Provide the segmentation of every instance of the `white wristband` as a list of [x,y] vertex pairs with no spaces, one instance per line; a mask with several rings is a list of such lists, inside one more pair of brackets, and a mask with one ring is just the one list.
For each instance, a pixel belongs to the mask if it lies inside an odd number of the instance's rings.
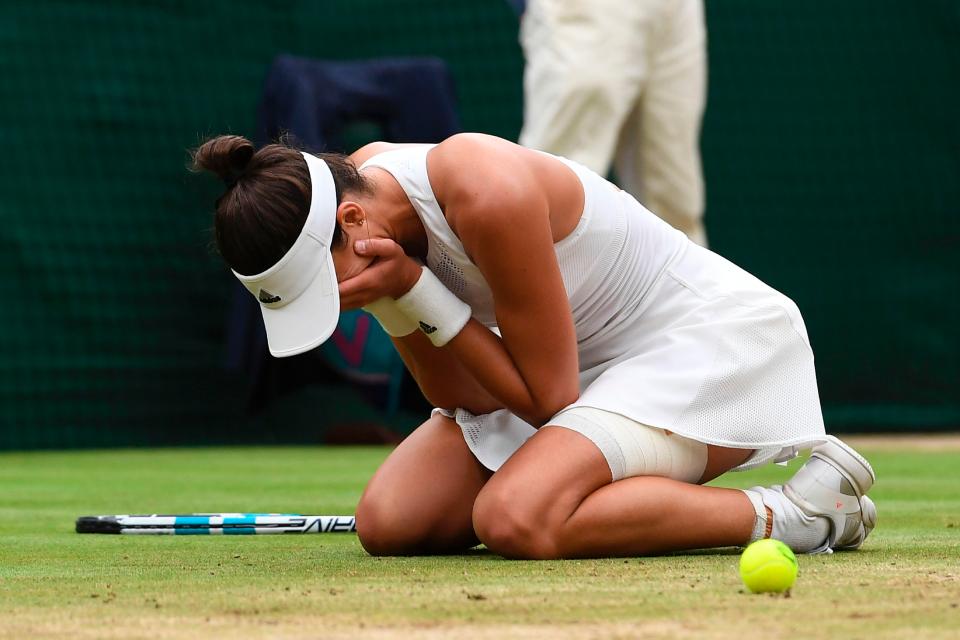
[[389,297],[383,297],[363,307],[363,310],[374,316],[387,334],[393,337],[403,337],[411,334],[419,328],[418,322],[412,319],[398,308],[396,300]]
[[470,306],[461,300],[454,294],[427,268],[423,266],[420,278],[410,290],[396,301],[399,310],[417,322],[419,327],[435,346],[440,347],[446,344],[458,334],[471,318],[472,312]]
[[397,301],[389,297],[384,297],[369,304],[362,309],[373,316],[388,335],[398,338],[409,335],[421,327],[420,325],[397,307]]

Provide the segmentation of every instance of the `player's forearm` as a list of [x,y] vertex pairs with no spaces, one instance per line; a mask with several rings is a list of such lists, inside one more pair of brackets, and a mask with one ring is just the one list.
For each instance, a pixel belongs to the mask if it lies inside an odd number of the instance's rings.
[[437,349],[420,331],[407,336],[393,339],[394,343],[404,362],[426,399],[435,406],[447,409],[462,408],[477,415],[491,412],[503,408],[472,376],[454,354],[444,349]]
[[[390,335],[406,367],[411,373],[426,399],[437,407],[448,409],[463,408],[475,414],[489,413],[501,407],[472,377],[452,354],[439,349],[421,332],[422,324],[403,311],[396,300],[389,297],[383,297],[368,303],[362,308],[374,316],[386,333]],[[462,314],[469,318],[469,307],[463,306]]]
[[394,338],[394,342],[406,366],[429,402],[435,406],[448,409],[461,408],[478,415],[506,408],[538,428],[570,401],[564,400],[541,402],[532,394],[497,335],[473,319],[452,341],[443,347],[437,348],[419,331],[402,338]]
[[575,386],[568,389],[563,385],[540,381],[541,385],[534,385],[526,380],[500,338],[475,320],[471,320],[456,337],[442,349],[454,355],[471,376],[498,403],[538,429],[564,407],[575,400],[578,392]]
[[[428,269],[423,267],[415,284],[394,302],[394,307],[407,321],[403,332],[390,332],[394,335],[405,335],[401,344],[410,348],[405,361],[427,397],[439,405],[454,400],[457,406],[476,412],[471,406],[482,405],[485,413],[496,408],[506,408],[536,427],[540,426],[564,406],[575,400],[579,392],[575,367],[558,375],[552,368],[556,358],[543,357],[541,345],[533,356],[520,349],[527,366],[522,369],[497,335],[471,317],[471,308],[454,294]],[[539,325],[526,331],[528,342],[544,339],[547,346],[561,338]],[[418,327],[415,339],[406,332]],[[432,353],[427,344],[440,354]],[[454,394],[448,400],[446,393]]]

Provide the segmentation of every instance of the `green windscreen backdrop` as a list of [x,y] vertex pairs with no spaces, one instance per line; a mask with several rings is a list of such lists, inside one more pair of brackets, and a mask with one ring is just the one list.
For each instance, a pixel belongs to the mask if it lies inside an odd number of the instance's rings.
[[[349,397],[312,384],[281,396],[266,410],[251,418],[245,410],[245,380],[224,368],[225,332],[230,276],[210,246],[211,209],[220,188],[212,179],[187,173],[185,150],[212,134],[231,132],[252,136],[261,84],[271,61],[279,52],[330,60],[429,55],[446,59],[455,78],[463,128],[516,139],[522,119],[522,56],[517,43],[517,19],[503,0],[145,1],[0,1],[0,448],[319,440],[325,424],[351,418],[377,419]],[[950,0],[909,2],[889,0],[814,1],[714,0],[707,2],[710,66],[709,100],[702,136],[711,247],[796,299],[805,317],[815,351],[825,416],[830,430],[946,429],[960,426],[960,260],[960,3]]]

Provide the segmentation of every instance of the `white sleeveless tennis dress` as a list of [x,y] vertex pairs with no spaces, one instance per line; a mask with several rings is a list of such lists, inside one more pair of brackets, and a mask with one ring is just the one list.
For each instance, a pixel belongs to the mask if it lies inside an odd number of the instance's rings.
[[[593,407],[708,444],[757,450],[738,470],[772,461],[783,462],[823,439],[824,431],[811,348],[800,312],[791,300],[723,258],[695,244],[639,204],[633,197],[578,163],[554,156],[578,175],[585,193],[584,211],[576,229],[554,246],[572,312],[578,345],[581,396],[569,407]],[[429,181],[426,160],[432,145],[421,145],[383,152],[369,159],[361,168],[379,167],[393,175],[408,196],[424,226],[428,239],[427,266],[451,291],[471,306],[473,317],[496,332],[493,298],[481,272],[469,259],[439,207]],[[479,416],[459,409],[441,411],[456,419],[471,450],[485,466],[495,471],[536,430],[506,409]]]

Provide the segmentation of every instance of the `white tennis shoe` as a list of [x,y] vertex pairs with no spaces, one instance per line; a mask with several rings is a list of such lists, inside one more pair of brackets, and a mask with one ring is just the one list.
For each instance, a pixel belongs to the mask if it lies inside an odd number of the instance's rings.
[[876,476],[870,464],[850,446],[833,436],[827,436],[827,441],[813,448],[810,458],[783,487],[783,494],[805,514],[812,517],[824,515],[830,522],[830,532],[822,548],[816,551],[851,549],[859,548],[876,524],[877,512],[873,501],[865,495],[875,482]]

